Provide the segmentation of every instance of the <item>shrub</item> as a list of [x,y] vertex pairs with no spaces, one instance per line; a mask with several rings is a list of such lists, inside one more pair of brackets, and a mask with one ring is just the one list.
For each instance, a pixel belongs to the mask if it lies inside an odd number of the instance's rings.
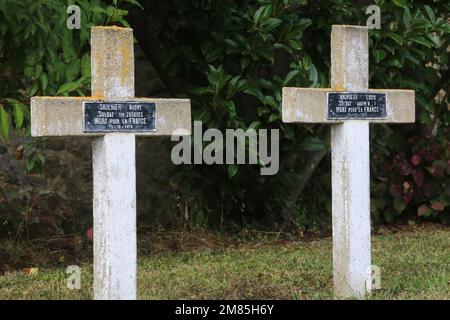
[[[284,0],[226,1],[204,0],[200,1],[142,2],[156,35],[152,39],[159,51],[158,58],[151,60],[160,72],[169,92],[185,95],[192,99],[194,120],[202,120],[205,128],[278,128],[281,132],[281,166],[277,176],[260,176],[258,166],[242,165],[214,166],[198,165],[190,167],[175,180],[183,205],[183,213],[187,207],[192,223],[209,223],[215,225],[225,220],[239,222],[260,221],[279,222],[284,219],[310,224],[320,216],[329,217],[330,205],[330,187],[329,162],[325,161],[317,168],[326,153],[328,129],[322,125],[284,125],[280,119],[281,91],[282,86],[315,87],[329,87],[330,65],[330,33],[332,24],[349,24],[366,25],[366,6],[345,0],[323,1],[292,1]],[[373,213],[378,222],[395,222],[399,218],[426,217],[433,218],[439,216],[443,222],[449,219],[448,189],[448,130],[449,119],[448,104],[448,52],[450,27],[447,18],[449,7],[448,1],[397,1],[374,1],[381,9],[381,30],[370,30],[370,83],[373,88],[405,88],[416,90],[417,122],[413,125],[378,125],[371,128],[371,137],[373,192]],[[408,162],[413,168],[409,174],[399,174],[400,163]],[[404,186],[410,185],[400,193],[389,192],[390,186]],[[412,165],[411,159],[429,154],[429,159]],[[425,182],[417,184],[417,175],[424,176]],[[419,196],[423,188],[432,188],[435,192],[426,192]],[[156,53],[147,47],[147,56],[152,57]],[[142,44],[148,38],[141,34],[138,39]],[[435,146],[430,154],[430,139]],[[139,23],[133,23],[134,28],[140,29]],[[312,179],[310,168],[316,169]],[[415,197],[409,199],[409,193],[416,193]]]
[[[73,1],[49,0],[43,1],[25,0],[0,1],[0,135],[7,146],[11,132],[29,137],[30,131],[30,116],[29,105],[30,97],[37,95],[44,95],[48,96],[89,95],[90,81],[90,68],[89,43],[91,26],[112,24],[129,25],[124,19],[128,12],[123,9],[133,6],[134,0],[118,1],[83,0]],[[25,205],[16,203],[4,204],[5,200],[1,195],[0,234],[19,235],[23,232],[23,212],[29,210],[27,202]],[[27,169],[31,172],[39,172],[45,160],[41,152],[43,148],[43,139],[33,139],[26,144],[25,154],[28,158]],[[66,25],[68,15],[66,11],[69,4],[79,5],[81,9],[81,30],[69,30]],[[65,222],[56,218],[55,226],[61,227]],[[0,193],[17,192],[17,190],[4,190],[0,189]],[[7,185],[0,175],[1,186]],[[34,217],[28,217],[31,221]]]

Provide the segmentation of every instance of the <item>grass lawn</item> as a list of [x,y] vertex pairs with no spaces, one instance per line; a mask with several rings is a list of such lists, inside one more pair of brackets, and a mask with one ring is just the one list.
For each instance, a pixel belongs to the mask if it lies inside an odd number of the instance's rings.
[[[238,245],[231,248],[207,249],[184,252],[158,254],[151,256],[140,256],[138,272],[139,299],[332,299],[332,273],[331,238],[309,241],[281,241]],[[450,299],[450,229],[428,229],[411,232],[387,233],[373,237],[373,263],[381,268],[381,289],[374,292],[373,299]],[[0,277],[0,299],[92,299],[92,265],[83,263],[82,268],[82,290],[68,290],[65,285],[67,277],[64,268],[40,268],[36,274],[28,275],[20,271],[7,273]]]

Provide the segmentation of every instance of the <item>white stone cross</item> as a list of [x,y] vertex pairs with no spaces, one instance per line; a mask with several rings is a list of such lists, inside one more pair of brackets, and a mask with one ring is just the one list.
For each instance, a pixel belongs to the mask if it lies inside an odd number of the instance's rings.
[[[136,183],[135,160],[135,136],[171,135],[175,129],[184,129],[186,134],[191,131],[190,101],[186,99],[163,99],[135,98],[134,85],[134,64],[133,29],[114,27],[92,27],[91,32],[91,53],[92,97],[32,97],[31,102],[31,136],[93,136],[93,174],[94,266],[94,299],[136,299],[136,271],[137,267],[136,230]],[[87,120],[92,120],[92,127],[86,128]],[[86,116],[87,111],[93,113],[93,119]],[[150,104],[151,108],[147,110],[145,104]]]
[[331,37],[331,89],[295,88],[283,88],[282,109],[283,122],[324,123],[331,124],[332,180],[333,264],[334,291],[336,297],[345,298],[351,297],[362,298],[371,293],[371,244],[370,207],[369,122],[384,123],[409,123],[415,121],[415,101],[414,90],[378,90],[368,89],[369,70],[368,57],[368,27],[337,25],[333,25]]

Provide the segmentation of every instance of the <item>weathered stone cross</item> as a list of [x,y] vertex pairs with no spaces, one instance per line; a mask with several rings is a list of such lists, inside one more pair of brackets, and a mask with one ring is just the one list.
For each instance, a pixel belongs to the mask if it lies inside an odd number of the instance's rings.
[[94,225],[94,299],[136,299],[136,184],[135,161],[135,136],[171,135],[175,129],[184,129],[187,134],[191,130],[190,101],[185,99],[161,99],[135,98],[134,85],[134,64],[133,33],[132,29],[113,27],[92,27],[91,34],[92,97],[33,97],[31,101],[31,126],[32,136],[93,136],[93,176],[94,198],[93,203]]
[[333,263],[334,289],[336,298],[354,297],[361,298],[371,293],[371,256],[369,139],[369,122],[384,123],[407,123],[415,121],[415,103],[414,90],[376,90],[368,89],[369,72],[368,67],[368,31],[367,27],[333,25],[331,37],[331,89],[283,88],[282,114],[284,122],[323,123],[331,124],[332,176]]

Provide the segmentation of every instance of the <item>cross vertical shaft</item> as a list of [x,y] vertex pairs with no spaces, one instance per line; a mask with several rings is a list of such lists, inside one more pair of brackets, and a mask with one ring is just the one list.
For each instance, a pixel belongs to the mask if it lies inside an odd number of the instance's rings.
[[[353,297],[360,298],[370,294],[371,255],[370,226],[370,188],[369,121],[349,120],[341,123],[332,125],[331,134],[332,166],[332,203],[334,284],[336,297]],[[366,28],[354,26],[333,26],[331,38],[331,89],[335,91],[357,92],[368,91],[368,36]]]
[[[136,299],[136,263],[137,259],[136,238],[136,185],[135,162],[135,135],[131,133],[109,133],[93,139],[94,221],[94,299]],[[134,98],[134,73],[133,36],[132,29],[127,29],[111,27],[97,27],[92,29],[91,42],[92,54],[91,58],[92,80],[92,96],[101,100],[112,100],[116,101],[127,100]]]

